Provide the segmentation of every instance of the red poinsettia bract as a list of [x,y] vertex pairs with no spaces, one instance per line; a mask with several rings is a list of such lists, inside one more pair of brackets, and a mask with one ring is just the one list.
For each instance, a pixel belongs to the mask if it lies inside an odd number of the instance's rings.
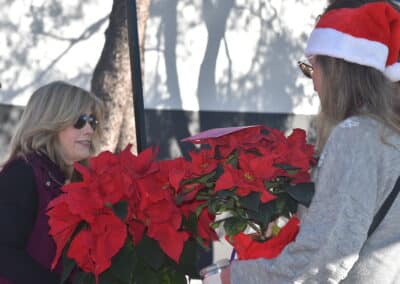
[[125,242],[127,234],[126,225],[114,214],[108,210],[103,214],[97,216],[92,224],[78,232],[72,241],[67,254],[68,257],[75,260],[79,267],[84,271],[93,273],[97,279],[99,275],[111,266],[111,259],[122,247]]
[[270,259],[278,256],[286,246],[286,245],[295,240],[296,237],[299,230],[299,226],[300,222],[298,218],[292,217],[284,227],[279,231],[278,235],[264,242],[261,242],[253,239],[251,235],[240,233],[232,237],[232,241],[229,237],[226,237],[227,241],[231,243],[235,249],[237,253],[240,260],[244,260],[262,258],[266,258]]
[[[201,211],[198,217],[197,230],[198,237],[200,238],[205,246],[209,247],[211,242],[219,239],[214,229],[210,225],[215,219],[215,215],[210,214],[208,211],[208,207],[204,206]],[[196,214],[196,209],[204,205],[204,201],[192,201],[194,202],[185,203],[179,207],[184,216],[188,219],[190,214]]]

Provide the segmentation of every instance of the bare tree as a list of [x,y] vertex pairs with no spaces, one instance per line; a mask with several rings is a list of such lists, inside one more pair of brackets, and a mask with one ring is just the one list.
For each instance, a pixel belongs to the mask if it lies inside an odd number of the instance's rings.
[[[105,42],[101,56],[94,71],[91,86],[93,92],[98,96],[104,100],[106,107],[106,114],[104,126],[105,133],[100,150],[118,151],[125,147],[128,143],[133,143],[133,149],[136,149],[136,142],[131,79],[131,74],[129,52],[127,14],[128,4],[128,0],[114,0],[111,13],[109,19],[109,25],[105,33]],[[142,61],[144,50],[144,37],[146,25],[149,13],[150,0],[136,0],[138,20],[139,38]]]

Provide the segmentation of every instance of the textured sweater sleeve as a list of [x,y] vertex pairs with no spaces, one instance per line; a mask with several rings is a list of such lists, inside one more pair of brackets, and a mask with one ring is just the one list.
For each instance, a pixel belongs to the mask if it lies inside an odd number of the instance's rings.
[[3,277],[15,284],[24,284],[28,283],[37,284],[43,284],[58,283],[56,275],[42,267],[29,256],[25,249],[28,239],[36,218],[37,202],[37,195],[34,175],[32,168],[22,159],[11,162],[0,174],[0,226],[1,230],[0,239],[0,284]]
[[377,183],[379,152],[377,147],[382,147],[375,131],[356,126],[348,128],[344,123],[334,129],[320,159],[320,163],[317,170],[316,191],[312,204],[302,219],[300,230],[295,242],[288,245],[278,258],[270,260],[263,259],[244,261],[235,261],[231,267],[231,283],[269,283],[337,283],[344,279],[358,258],[361,249],[367,237],[367,233],[375,212],[377,195]]

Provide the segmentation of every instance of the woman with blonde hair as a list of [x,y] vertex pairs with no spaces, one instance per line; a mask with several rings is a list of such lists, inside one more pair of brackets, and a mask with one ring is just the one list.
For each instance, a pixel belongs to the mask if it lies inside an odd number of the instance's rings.
[[400,198],[392,195],[399,188],[400,162],[400,94],[399,90],[400,72],[400,13],[385,1],[375,2],[345,7],[345,0],[333,10],[330,6],[320,18],[308,41],[306,53],[312,65],[305,70],[312,79],[314,87],[320,98],[321,104],[318,129],[318,148],[321,154],[315,173],[315,195],[309,208],[302,217],[299,234],[294,242],[288,245],[278,257],[270,260],[262,259],[234,262],[222,272],[223,283],[266,283],[271,284],[294,283],[400,283],[400,264],[398,260],[400,253]]
[[80,88],[64,82],[54,82],[40,88],[33,93],[24,111],[21,121],[11,142],[11,148],[10,155],[0,174],[0,284],[46,284],[59,283],[60,265],[51,273],[50,265],[55,253],[55,245],[49,234],[48,218],[46,214],[47,205],[50,201],[61,193],[60,187],[72,177],[74,163],[85,160],[94,153],[101,134],[101,122],[103,114],[103,106],[101,101],[94,95]]

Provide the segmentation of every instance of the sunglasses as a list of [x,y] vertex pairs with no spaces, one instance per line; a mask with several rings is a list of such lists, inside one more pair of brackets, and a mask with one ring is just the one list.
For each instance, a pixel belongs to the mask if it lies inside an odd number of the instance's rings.
[[99,122],[98,121],[94,115],[90,115],[82,114],[84,115],[80,115],[78,119],[74,125],[73,125],[75,129],[82,129],[84,126],[85,128],[86,123],[90,123],[89,124],[93,130],[95,130]]
[[300,69],[305,76],[309,78],[312,78],[313,68],[311,65],[301,61],[298,61],[298,65]]

